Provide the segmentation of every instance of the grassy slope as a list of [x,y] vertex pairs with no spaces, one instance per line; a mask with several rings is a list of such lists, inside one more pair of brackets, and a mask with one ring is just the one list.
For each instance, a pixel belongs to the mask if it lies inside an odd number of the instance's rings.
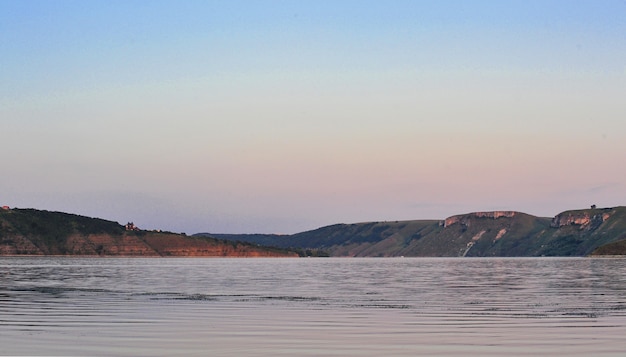
[[[512,217],[491,218],[474,216],[471,214],[463,215],[465,224],[456,223],[444,228],[441,221],[425,220],[390,222],[371,222],[351,224],[338,224],[292,235],[219,235],[220,238],[244,241],[285,248],[290,247],[325,250],[333,256],[584,256],[589,254],[599,246],[626,238],[626,207],[580,210],[563,212],[558,216],[588,216],[592,218],[589,225],[568,224],[561,227],[551,227],[552,218],[538,217],[518,212]],[[611,215],[604,222],[600,217],[604,214]]]
[[410,242],[414,239],[419,239],[424,232],[438,225],[438,221],[394,221],[392,222],[376,222],[338,225],[321,228],[317,230],[300,233],[293,236],[290,240],[291,244],[315,244],[315,248],[331,251],[334,256],[398,256],[403,254]]

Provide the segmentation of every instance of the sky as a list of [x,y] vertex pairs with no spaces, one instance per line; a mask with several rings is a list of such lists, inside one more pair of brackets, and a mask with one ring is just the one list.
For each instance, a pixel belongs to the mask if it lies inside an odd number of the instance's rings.
[[626,1],[416,1],[134,1],[0,0],[0,205],[60,211],[136,224],[141,228],[191,233],[295,233],[331,224],[390,220],[435,219],[473,211],[514,210],[549,217],[570,209],[626,205]]

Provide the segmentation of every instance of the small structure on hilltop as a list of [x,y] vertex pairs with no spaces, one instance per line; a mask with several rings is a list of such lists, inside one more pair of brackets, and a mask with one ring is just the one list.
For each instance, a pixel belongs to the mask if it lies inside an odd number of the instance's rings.
[[10,210],[10,207],[5,205],[6,206],[2,206],[2,210]]
[[128,231],[138,231],[140,230],[133,222],[129,222],[125,225],[125,229]]

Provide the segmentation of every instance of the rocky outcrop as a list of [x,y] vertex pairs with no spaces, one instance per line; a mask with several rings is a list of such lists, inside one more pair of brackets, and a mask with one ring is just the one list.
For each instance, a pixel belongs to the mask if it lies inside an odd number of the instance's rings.
[[554,217],[551,223],[551,228],[559,228],[572,225],[577,226],[581,229],[586,229],[598,226],[610,218],[613,212],[606,210],[608,209],[601,210],[597,210],[572,211],[564,212]]
[[42,255],[45,253],[29,240],[25,236],[17,235],[13,237],[3,237],[0,241],[0,255],[17,255],[21,254],[26,255]]
[[498,233],[494,239],[494,242],[502,238],[507,232],[506,228],[501,228]]
[[513,211],[488,211],[486,212],[477,212],[461,215],[457,215],[446,218],[443,225],[444,227],[448,227],[454,224],[459,223],[463,225],[468,226],[473,218],[486,218],[497,219],[503,217],[513,218],[517,212]]
[[206,257],[210,256],[217,257],[297,257],[298,255],[294,252],[288,252],[283,250],[256,246],[250,244],[197,237],[191,237],[182,235],[168,234],[149,234],[142,238],[145,243],[161,256],[200,257]]
[[102,234],[92,234],[86,235],[74,234],[68,237],[65,246],[65,254],[74,255],[88,255],[111,256],[160,256],[160,253],[140,239],[138,235],[129,233],[118,235]]

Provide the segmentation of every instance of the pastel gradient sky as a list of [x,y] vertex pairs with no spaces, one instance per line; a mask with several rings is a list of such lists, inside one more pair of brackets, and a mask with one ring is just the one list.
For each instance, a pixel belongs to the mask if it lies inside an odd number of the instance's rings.
[[250,233],[293,233],[336,223],[416,219],[442,219],[453,214],[490,210],[516,210],[547,217],[568,209],[626,205],[626,1],[620,1],[190,1],[56,1],[0,0],[0,204],[62,211],[179,232]]

